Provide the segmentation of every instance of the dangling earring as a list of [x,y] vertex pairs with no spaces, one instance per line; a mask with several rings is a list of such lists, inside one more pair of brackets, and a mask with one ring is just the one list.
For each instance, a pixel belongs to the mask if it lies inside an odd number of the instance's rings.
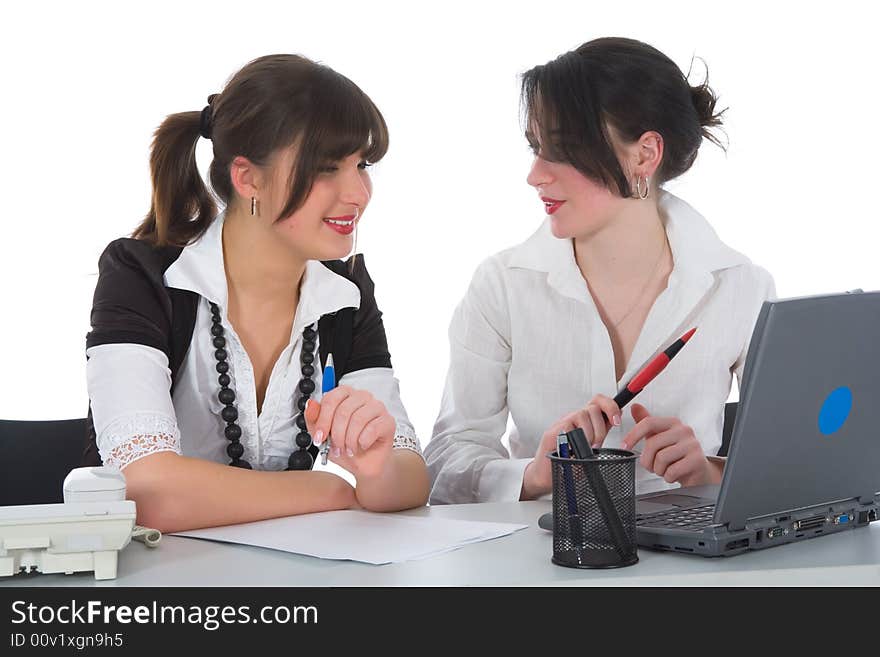
[[645,184],[644,193],[642,192],[641,185],[641,176],[637,176],[636,182],[636,186],[637,198],[643,200],[648,198],[649,194],[649,177],[645,175]]
[[259,216],[258,206],[258,202],[256,198],[257,197],[251,197],[251,215],[254,216]]

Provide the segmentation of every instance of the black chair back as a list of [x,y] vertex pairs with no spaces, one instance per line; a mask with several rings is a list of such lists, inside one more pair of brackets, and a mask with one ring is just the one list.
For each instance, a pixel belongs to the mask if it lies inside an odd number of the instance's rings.
[[49,421],[24,421],[0,420],[0,495],[0,506],[30,504],[58,503],[63,501],[62,481],[70,471],[80,465],[86,431],[86,419],[81,419]]
[[725,404],[722,438],[722,444],[717,455],[726,457],[728,454],[729,446],[738,407],[738,403],[733,402]]

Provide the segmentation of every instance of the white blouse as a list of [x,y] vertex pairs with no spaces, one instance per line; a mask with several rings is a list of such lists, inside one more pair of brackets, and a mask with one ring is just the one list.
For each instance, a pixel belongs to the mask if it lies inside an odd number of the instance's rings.
[[[171,377],[167,356],[156,348],[134,344],[104,344],[87,349],[87,380],[98,449],[104,463],[122,468],[149,454],[165,450],[227,464],[228,460],[219,390],[211,329],[210,301],[218,304],[224,312],[227,307],[227,289],[221,240],[224,215],[219,216],[200,239],[184,248],[176,261],[165,271],[164,285],[195,292],[200,295],[192,342],[178,374],[173,397],[170,393]],[[295,445],[298,390],[302,331],[325,315],[346,307],[359,307],[361,297],[357,285],[317,262],[309,260],[301,286],[300,298],[288,343],[272,369],[261,412],[257,412],[255,377],[250,360],[226,314],[222,318],[226,339],[231,387],[235,392],[244,457],[257,470],[284,470]],[[400,398],[399,386],[392,369],[379,367],[350,372],[337,383],[368,391],[383,402],[396,421],[395,448],[409,449],[421,454],[419,442]],[[321,367],[316,358],[313,400],[321,400]]]
[[[693,429],[706,455],[715,455],[722,442],[723,413],[734,373],[740,381],[751,334],[763,301],[775,297],[775,287],[770,274],[721,242],[706,220],[688,204],[665,191],[658,202],[675,262],[667,286],[650,309],[623,377],[617,381],[611,341],[576,262],[571,240],[556,239],[547,222],[525,243],[492,256],[480,265],[449,326],[450,364],[441,409],[425,454],[432,481],[431,504],[519,500],[525,466],[532,460],[545,430],[566,414],[583,407],[596,394],[614,395],[652,358],[693,326],[699,330],[672,362],[636,399],[654,415],[678,417]],[[637,465],[637,492],[647,492],[675,486]],[[616,448],[635,423],[625,408],[621,426],[612,428],[603,445]],[[503,442],[509,415],[515,426]]]

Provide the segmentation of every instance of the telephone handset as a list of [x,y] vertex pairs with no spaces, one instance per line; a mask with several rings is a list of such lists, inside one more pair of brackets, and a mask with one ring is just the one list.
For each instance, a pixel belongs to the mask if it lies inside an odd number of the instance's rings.
[[63,482],[63,503],[0,507],[0,576],[9,576],[21,571],[35,570],[44,573],[94,571],[96,580],[116,578],[118,551],[124,548],[133,538],[155,548],[161,537],[159,531],[135,526],[136,509],[134,501],[125,499],[126,490],[124,475],[119,469],[107,466],[76,468],[70,472]]
[[[72,502],[111,501],[115,500],[124,501],[126,493],[126,484],[124,476],[118,468],[102,466],[100,467],[83,467],[72,470],[65,479],[63,485],[63,498],[65,503]],[[155,547],[161,539],[161,534],[158,530],[142,527],[135,525],[131,537],[143,543],[149,547]]]

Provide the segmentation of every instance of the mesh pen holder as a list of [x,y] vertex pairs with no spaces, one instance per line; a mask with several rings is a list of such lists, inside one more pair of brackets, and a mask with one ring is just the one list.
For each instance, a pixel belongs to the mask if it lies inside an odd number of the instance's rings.
[[612,568],[632,565],[638,562],[635,517],[635,471],[636,455],[632,452],[618,449],[600,448],[594,450],[594,457],[586,459],[562,459],[554,452],[548,455],[552,466],[553,544],[552,562],[562,566],[580,568]]

